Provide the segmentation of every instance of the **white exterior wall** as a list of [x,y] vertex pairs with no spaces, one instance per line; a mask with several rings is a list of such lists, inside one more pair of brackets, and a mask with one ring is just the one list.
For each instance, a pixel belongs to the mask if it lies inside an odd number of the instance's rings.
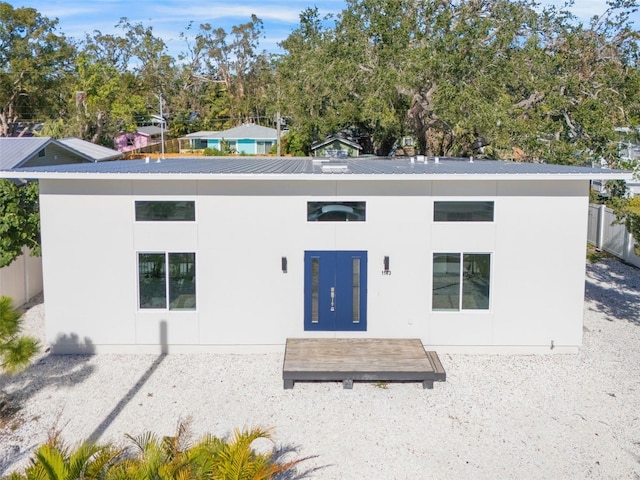
[[[162,325],[166,326],[169,351],[272,349],[282,348],[287,337],[416,337],[439,351],[551,351],[573,351],[581,344],[589,181],[354,181],[342,180],[266,181],[81,181],[41,180],[42,233],[48,338],[60,352],[80,350],[158,352]],[[304,332],[304,254],[305,250],[364,250],[368,252],[367,332]],[[433,252],[492,253],[491,308],[487,311],[431,312],[432,258]],[[137,252],[196,252],[197,311],[142,311],[137,308]],[[433,223],[434,200],[495,200],[495,220],[490,223]],[[196,222],[134,222],[134,200],[196,200]],[[366,201],[366,222],[306,222],[307,201]],[[390,257],[391,275],[382,275],[384,255]],[[288,258],[288,273],[282,273],[280,259]]]

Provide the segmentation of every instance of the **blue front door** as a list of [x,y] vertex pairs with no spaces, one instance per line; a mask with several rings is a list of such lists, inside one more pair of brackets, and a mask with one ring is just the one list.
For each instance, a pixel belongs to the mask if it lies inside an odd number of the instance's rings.
[[328,331],[366,331],[367,251],[305,251],[305,307],[304,326],[305,330]]

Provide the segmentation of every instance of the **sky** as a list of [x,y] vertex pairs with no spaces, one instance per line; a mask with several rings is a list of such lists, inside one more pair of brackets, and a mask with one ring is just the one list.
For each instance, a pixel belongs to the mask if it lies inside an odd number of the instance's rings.
[[[96,30],[106,33],[117,33],[115,26],[122,17],[126,17],[133,23],[140,23],[153,26],[154,34],[164,40],[172,57],[186,50],[185,41],[178,36],[192,22],[196,26],[202,23],[209,23],[216,28],[222,26],[228,33],[232,26],[248,22],[252,13],[263,20],[265,38],[260,41],[260,48],[272,52],[278,52],[278,42],[283,41],[298,24],[300,12],[309,7],[317,7],[321,15],[339,13],[345,6],[345,0],[158,0],[7,0],[14,8],[25,7],[34,8],[46,17],[59,19],[59,30],[69,37],[79,39]],[[600,15],[607,9],[606,0],[577,0],[572,12],[586,23],[593,15]],[[565,0],[538,0],[543,5],[563,5]],[[636,13],[635,23],[640,25],[640,13]]]

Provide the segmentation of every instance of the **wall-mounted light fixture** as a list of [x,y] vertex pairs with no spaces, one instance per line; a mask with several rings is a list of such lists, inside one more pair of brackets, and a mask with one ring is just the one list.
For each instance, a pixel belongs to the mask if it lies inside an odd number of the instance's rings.
[[383,266],[384,268],[382,274],[385,275],[389,275],[391,274],[390,267],[390,257],[388,256],[384,256],[383,262]]
[[283,257],[285,256],[281,257],[281,268],[283,273],[287,273],[287,257]]

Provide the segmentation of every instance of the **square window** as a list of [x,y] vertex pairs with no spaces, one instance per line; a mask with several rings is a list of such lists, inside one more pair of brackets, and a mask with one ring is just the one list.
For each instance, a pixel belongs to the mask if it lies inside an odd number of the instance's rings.
[[432,307],[434,311],[489,310],[490,298],[490,279],[491,255],[484,253],[433,253],[433,262]]
[[140,309],[196,310],[195,274],[195,253],[138,253],[139,304]]

